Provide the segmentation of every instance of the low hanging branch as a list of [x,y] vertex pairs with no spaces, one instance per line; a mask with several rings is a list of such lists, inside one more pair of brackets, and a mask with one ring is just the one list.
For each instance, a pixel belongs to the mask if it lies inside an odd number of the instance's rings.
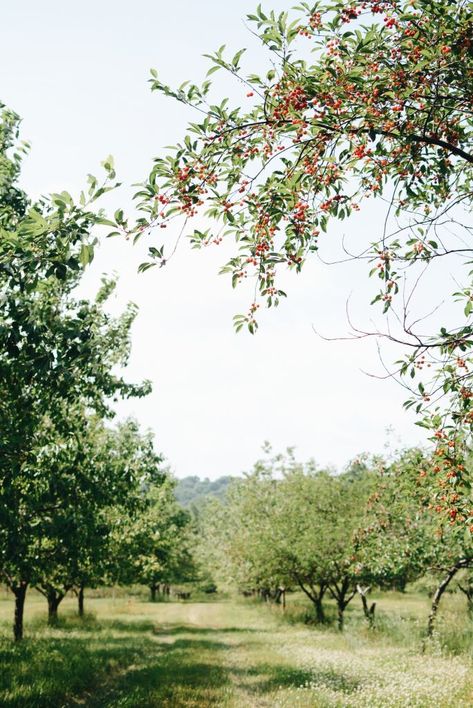
[[[242,68],[243,49],[227,58],[223,47],[209,56],[209,77],[222,70],[243,89],[242,99],[233,105],[226,97],[212,97],[212,79],[174,89],[162,82],[154,69],[150,79],[152,89],[194,108],[197,116],[181,142],[166,155],[156,158],[151,173],[135,195],[140,218],[130,227],[120,213],[116,231],[137,239],[180,218],[194,248],[217,246],[224,240],[236,241],[234,252],[221,271],[230,275],[234,287],[241,283],[255,283],[247,313],[234,316],[235,329],[256,332],[259,306],[275,307],[286,295],[278,282],[281,269],[301,271],[307,259],[323,246],[325,235],[334,221],[345,220],[375,198],[387,204],[385,222],[368,230],[359,260],[372,262],[369,274],[378,284],[372,301],[388,319],[388,337],[406,347],[396,369],[413,391],[405,407],[415,407],[437,448],[439,468],[429,496],[442,524],[455,523],[460,534],[473,530],[473,511],[469,492],[471,481],[464,459],[473,424],[472,349],[473,343],[473,272],[463,268],[471,234],[470,213],[473,177],[473,19],[468,0],[354,0],[348,8],[344,0],[313,3],[304,2],[291,13],[265,13],[261,6],[247,18],[271,59],[268,72],[246,74]],[[442,278],[436,278],[438,301],[459,301],[458,319],[443,322],[435,304],[428,310],[438,318],[430,333],[418,334],[406,319],[420,293],[419,283],[433,262],[446,262],[459,266],[457,292],[442,292]],[[164,243],[149,247],[149,258],[139,269],[170,263],[177,243]]]

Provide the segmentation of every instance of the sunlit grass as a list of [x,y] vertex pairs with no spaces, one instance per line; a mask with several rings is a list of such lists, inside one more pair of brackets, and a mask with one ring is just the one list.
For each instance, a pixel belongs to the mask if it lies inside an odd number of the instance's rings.
[[[346,632],[342,635],[332,626],[317,627],[296,622],[296,615],[309,609],[300,595],[289,596],[285,617],[280,609],[238,600],[221,602],[149,603],[137,597],[95,598],[86,600],[88,613],[83,621],[75,616],[75,600],[67,598],[61,607],[58,627],[46,626],[46,601],[32,592],[27,604],[24,642],[16,646],[10,640],[12,601],[0,601],[0,705],[33,708],[69,706],[111,707],[226,706],[234,708],[260,706],[374,706],[469,706],[473,703],[470,624],[461,597],[448,597],[441,615],[438,634],[423,656],[421,650],[422,629],[428,612],[428,600],[423,596],[389,594],[378,598],[378,630],[369,631],[357,603],[348,612]],[[458,645],[458,631],[463,638]]]

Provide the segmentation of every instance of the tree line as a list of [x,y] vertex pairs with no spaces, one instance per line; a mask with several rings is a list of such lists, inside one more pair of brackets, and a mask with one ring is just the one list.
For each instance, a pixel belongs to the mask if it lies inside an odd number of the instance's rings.
[[15,596],[13,637],[18,641],[23,635],[23,615],[27,588],[34,587],[47,598],[49,621],[54,623],[61,600],[70,589],[77,591],[80,615],[84,612],[84,588],[106,583],[147,583],[154,594],[160,583],[172,583],[190,564],[188,517],[174,499],[173,482],[154,446],[151,434],[142,432],[132,419],[113,425],[112,403],[119,398],[142,397],[150,391],[149,382],[128,383],[123,374],[130,355],[130,330],[138,310],[131,304],[116,318],[107,313],[106,304],[117,281],[105,277],[93,301],[76,297],[75,290],[92,256],[95,243],[92,230],[107,221],[95,205],[103,194],[116,186],[112,160],[105,161],[105,179],[100,183],[92,176],[77,205],[66,192],[33,201],[18,185],[22,157],[28,147],[18,141],[18,117],[2,105],[0,117],[0,389],[2,404],[0,410],[0,578]]
[[[338,627],[343,630],[345,610],[358,594],[361,600],[363,612],[370,627],[375,623],[375,605],[369,602],[369,590],[373,588],[405,590],[406,585],[429,573],[438,580],[427,628],[427,636],[432,634],[440,599],[457,572],[473,566],[473,548],[469,534],[458,534],[454,520],[439,531],[437,513],[430,502],[428,478],[437,475],[435,454],[418,449],[409,449],[398,453],[390,460],[362,457],[354,462],[341,474],[318,468],[314,462],[299,463],[290,449],[285,455],[267,456],[256,463],[253,470],[242,479],[232,483],[224,500],[210,500],[201,515],[201,552],[221,580],[235,585],[246,595],[254,595],[282,602],[287,591],[302,591],[311,602],[317,622],[326,622],[326,599],[331,598],[336,605]],[[461,586],[466,594],[472,586],[468,571]]]

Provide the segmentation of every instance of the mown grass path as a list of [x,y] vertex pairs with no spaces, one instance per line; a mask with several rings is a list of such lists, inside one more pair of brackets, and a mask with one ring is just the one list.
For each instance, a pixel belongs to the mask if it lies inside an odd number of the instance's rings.
[[[81,623],[69,616],[64,624],[54,629],[45,628],[43,619],[34,619],[34,608],[30,608],[30,637],[20,647],[13,647],[6,638],[0,641],[0,706],[9,707],[59,708],[69,706],[100,708],[194,707],[221,706],[230,708],[318,706],[403,707],[408,706],[454,708],[473,705],[471,660],[466,656],[452,657],[430,654],[423,656],[412,646],[400,645],[360,630],[342,635],[333,630],[323,631],[299,625],[288,625],[279,614],[259,605],[230,602],[150,604],[136,600],[90,600],[89,605],[97,617]],[[0,617],[4,618],[6,603],[0,603]]]

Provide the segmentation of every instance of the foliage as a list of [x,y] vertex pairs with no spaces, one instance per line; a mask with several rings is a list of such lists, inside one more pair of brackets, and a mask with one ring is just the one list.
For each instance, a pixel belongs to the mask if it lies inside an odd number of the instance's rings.
[[[62,286],[50,278],[31,292],[16,294],[16,307],[21,309],[22,328],[17,345],[12,351],[6,346],[0,355],[0,385],[3,403],[0,419],[2,434],[0,464],[2,483],[0,494],[1,542],[1,571],[10,583],[18,576],[31,578],[34,571],[32,560],[35,554],[29,539],[35,536],[40,543],[43,534],[38,517],[44,514],[46,521],[61,502],[61,495],[77,494],[79,481],[86,479],[86,467],[77,468],[77,457],[87,455],[87,421],[83,410],[95,411],[99,416],[110,415],[108,399],[122,395],[142,395],[150,389],[147,383],[138,386],[127,384],[116,371],[117,365],[125,365],[129,354],[129,331],[137,310],[130,308],[119,318],[111,318],[103,309],[104,291],[100,293],[95,303],[75,300]],[[10,308],[4,299],[0,311],[4,332],[9,332]],[[24,325],[31,321],[30,330]],[[94,470],[92,465],[89,469],[92,476]],[[25,548],[30,546],[32,555]],[[69,487],[64,486],[67,477]],[[17,565],[21,557],[21,568]]]
[[[92,260],[95,241],[92,228],[109,223],[101,211],[94,211],[96,200],[116,186],[112,158],[103,163],[107,175],[102,185],[90,175],[88,192],[80,195],[78,204],[65,192],[33,201],[17,186],[24,149],[18,145],[18,116],[1,106],[0,133],[0,388],[2,403],[0,414],[0,575],[16,596],[14,638],[22,638],[24,601],[28,586],[34,585],[47,597],[51,619],[68,589],[78,585],[82,596],[84,587],[118,574],[111,544],[117,514],[127,518],[145,508],[145,490],[166,481],[150,435],[142,435],[133,420],[111,429],[103,422],[114,415],[112,403],[121,397],[141,397],[150,391],[149,381],[132,385],[122,376],[130,355],[130,330],[138,310],[131,303],[119,317],[112,317],[107,310],[107,300],[115,288],[115,280],[105,277],[94,301],[77,298],[74,291],[88,263]],[[165,526],[163,503],[161,525]]]
[[[460,0],[359,0],[349,3],[333,0],[302,4],[291,13],[264,12],[261,6],[248,19],[270,58],[271,67],[265,75],[247,74],[242,67],[244,49],[227,58],[224,46],[209,56],[209,76],[223,70],[247,95],[240,103],[212,97],[212,77],[199,86],[187,82],[177,89],[168,86],[152,71],[151,88],[197,110],[197,121],[190,124],[184,140],[163,157],[157,157],[150,176],[136,195],[142,215],[133,231],[137,237],[157,226],[163,228],[180,215],[196,249],[234,238],[238,245],[222,272],[230,273],[234,286],[252,277],[257,295],[247,314],[235,316],[236,329],[257,327],[256,314],[261,299],[273,307],[285,294],[278,285],[280,268],[301,270],[307,257],[319,250],[332,221],[346,219],[369,199],[387,202],[385,219],[359,246],[345,247],[344,259],[366,260],[380,284],[373,300],[389,318],[385,330],[363,331],[353,325],[353,337],[382,336],[398,343],[406,353],[391,373],[402,377],[411,394],[405,405],[425,414],[420,423],[437,435],[446,473],[454,472],[456,501],[441,502],[442,491],[432,488],[442,523],[448,522],[453,503],[460,531],[473,526],[470,490],[471,480],[463,465],[473,420],[470,351],[472,343],[472,290],[469,247],[473,154],[473,122],[471,110],[473,63],[473,24],[470,1]],[[456,268],[456,292],[445,297],[461,304],[436,317],[430,334],[414,305],[425,269],[443,260]],[[142,268],[166,263],[171,246],[150,247],[150,259]],[[190,228],[190,220],[200,214],[217,222],[214,229]],[[438,302],[429,302],[427,308],[434,316]],[[441,301],[438,270],[435,287]]]
[[[119,574],[119,561],[114,555],[113,536],[116,531],[114,520],[117,512],[123,517],[127,514],[137,514],[143,507],[143,486],[164,483],[165,475],[160,467],[161,459],[154,451],[151,436],[140,434],[136,421],[128,420],[118,425],[115,429],[106,427],[98,420],[86,420],[82,430],[77,430],[72,442],[63,452],[62,465],[56,454],[48,460],[48,451],[53,447],[49,430],[49,445],[42,450],[42,494],[37,494],[42,505],[40,513],[31,517],[37,530],[24,554],[30,558],[30,571],[37,575],[31,582],[50,599],[59,597],[61,601],[67,590],[73,587],[84,589],[104,582]],[[45,507],[50,514],[44,514]]]
[[379,585],[396,586],[403,590],[407,584],[430,572],[440,576],[461,559],[473,559],[473,548],[469,533],[458,534],[454,523],[455,519],[452,514],[452,523],[441,528],[437,527],[436,511],[430,501],[430,479],[438,474],[435,457],[416,448],[403,451],[389,464],[384,467],[377,486],[369,501],[369,514],[366,525],[357,534],[357,561],[371,573]]
[[450,523],[439,528],[434,505],[429,501],[431,497],[431,479],[438,472],[435,457],[416,449],[403,452],[386,470],[370,500],[371,516],[369,523],[357,531],[356,552],[354,556],[360,563],[360,568],[369,573],[378,584],[390,584],[404,589],[407,583],[428,572],[438,576],[427,626],[427,637],[433,637],[438,607],[442,596],[457,573],[473,566],[473,547],[469,531],[460,534],[455,523],[455,508],[450,515]]
[[174,496],[175,481],[167,475],[159,484],[146,484],[142,490],[140,505],[126,516],[121,508],[114,511],[115,520],[114,535],[111,558],[111,576],[115,582],[126,584],[141,582],[151,588],[153,597],[161,584],[166,585],[179,583],[193,578],[194,570],[191,548],[191,531],[189,514],[181,508]]
[[302,589],[314,604],[319,621],[324,619],[322,601],[326,593],[336,599],[339,611],[339,624],[343,625],[343,612],[356,591],[356,584],[362,580],[359,567],[354,564],[354,533],[364,520],[366,503],[373,484],[371,473],[354,475],[352,471],[337,477],[316,468],[313,462],[301,466],[295,459],[290,449],[287,454],[259,461],[251,474],[241,481],[235,481],[230,488],[225,502],[209,504],[204,514],[203,525],[204,547],[214,564],[243,590],[252,589],[266,592],[279,586]]
[[105,162],[106,180],[100,187],[94,177],[90,177],[88,195],[82,194],[78,206],[66,192],[32,202],[17,185],[24,148],[17,142],[19,118],[1,105],[0,135],[0,388],[2,403],[0,414],[1,439],[0,444],[0,558],[1,572],[11,585],[31,579],[34,574],[31,537],[40,542],[38,513],[47,520],[58,505],[57,490],[50,499],[45,498],[45,487],[55,484],[43,474],[55,455],[59,469],[63,467],[69,455],[74,456],[77,412],[86,409],[103,416],[110,413],[108,400],[117,396],[144,395],[149,388],[148,384],[137,386],[127,384],[115,368],[126,364],[130,347],[129,331],[137,310],[131,305],[120,318],[111,318],[104,309],[104,302],[113,289],[113,281],[105,281],[94,303],[74,298],[73,291],[84,268],[93,256],[92,226],[103,222],[103,215],[92,211],[89,206],[113,186],[114,172],[111,160]]
[[192,508],[198,510],[205,502],[209,497],[224,498],[228,487],[233,478],[230,476],[223,476],[213,480],[206,478],[202,479],[197,476],[189,476],[177,480],[175,491],[176,498],[181,505],[186,508]]
[[90,235],[93,226],[110,224],[102,210],[95,210],[95,204],[103,194],[119,186],[115,179],[113,160],[110,156],[102,164],[105,171],[105,178],[101,183],[91,174],[88,178],[88,188],[81,192],[78,205],[66,191],[33,201],[18,185],[22,160],[29,148],[28,143],[19,141],[19,116],[0,103],[0,269],[2,293],[6,286],[12,299],[17,290],[32,290],[44,279],[52,276],[61,281],[70,277],[93,259],[96,239]]

